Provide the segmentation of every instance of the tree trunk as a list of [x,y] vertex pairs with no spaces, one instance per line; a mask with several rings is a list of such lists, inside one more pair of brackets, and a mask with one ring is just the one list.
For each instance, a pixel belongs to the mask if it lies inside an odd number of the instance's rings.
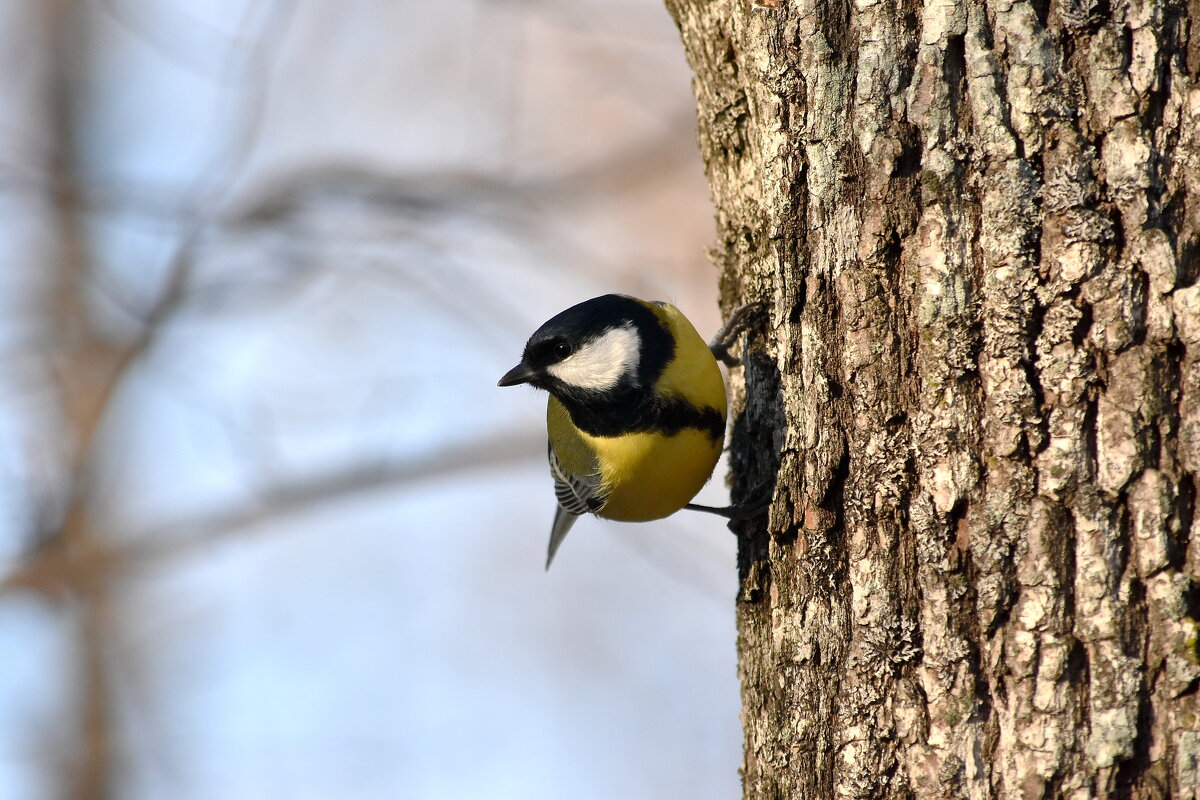
[[1200,18],[1198,0],[889,3],[789,0],[668,0],[696,76],[700,145],[717,208],[718,240],[713,250],[726,307],[763,300],[769,318],[748,343],[743,382],[735,380],[734,493],[778,475],[770,517],[741,531],[738,621],[745,741],[743,784],[746,798],[1200,796],[1200,706],[1197,637],[1200,600],[1200,527],[1195,514],[1200,452]]

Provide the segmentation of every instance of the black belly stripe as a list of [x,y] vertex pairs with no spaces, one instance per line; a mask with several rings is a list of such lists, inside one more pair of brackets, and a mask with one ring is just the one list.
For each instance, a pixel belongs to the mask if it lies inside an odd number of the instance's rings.
[[706,433],[710,439],[718,440],[723,438],[725,430],[725,420],[719,411],[710,407],[699,408],[680,398],[671,398],[660,407],[657,423],[650,429],[668,435],[673,435],[686,428],[694,428]]
[[713,441],[723,440],[726,422],[721,412],[711,407],[698,407],[679,397],[657,397],[651,402],[631,402],[593,405],[589,407],[578,406],[566,399],[562,400],[574,424],[582,431],[592,436],[613,437],[630,433],[657,432],[671,437],[685,429],[695,429],[704,433]]

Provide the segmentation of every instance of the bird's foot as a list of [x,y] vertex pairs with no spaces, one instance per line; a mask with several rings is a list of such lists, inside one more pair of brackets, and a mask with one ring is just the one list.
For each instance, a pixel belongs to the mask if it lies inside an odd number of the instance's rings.
[[684,506],[686,509],[711,513],[725,518],[731,521],[744,521],[756,518],[764,514],[768,511],[773,500],[774,490],[774,480],[768,480],[753,489],[749,495],[738,503],[723,507],[714,507],[691,503]]
[[730,315],[728,319],[717,332],[709,344],[709,348],[715,357],[728,366],[732,367],[741,364],[740,359],[730,352],[740,335],[758,321],[765,311],[765,304],[762,300],[738,306]]

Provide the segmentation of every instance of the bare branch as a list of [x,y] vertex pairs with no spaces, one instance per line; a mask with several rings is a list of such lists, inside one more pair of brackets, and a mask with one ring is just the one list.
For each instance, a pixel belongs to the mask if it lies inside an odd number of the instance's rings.
[[268,530],[267,525],[314,510],[326,504],[371,492],[410,488],[423,482],[450,478],[508,464],[532,456],[530,445],[539,441],[542,433],[531,430],[517,430],[490,439],[449,446],[431,454],[423,454],[400,462],[386,461],[359,463],[280,483],[261,491],[261,501],[204,515],[165,522],[129,536],[129,543],[102,544],[90,539],[86,547],[71,549],[56,543],[42,547],[30,561],[0,582],[0,592],[29,591],[57,594],[74,585],[85,573],[94,582],[132,568],[145,568],[162,559],[193,555],[205,547],[236,537]]

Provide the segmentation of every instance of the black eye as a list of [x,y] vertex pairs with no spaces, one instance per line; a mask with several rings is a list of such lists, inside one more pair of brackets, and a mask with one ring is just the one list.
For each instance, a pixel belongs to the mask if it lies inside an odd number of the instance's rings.
[[573,351],[572,346],[566,342],[560,342],[555,344],[553,350],[555,356],[559,359],[564,359],[571,355]]

